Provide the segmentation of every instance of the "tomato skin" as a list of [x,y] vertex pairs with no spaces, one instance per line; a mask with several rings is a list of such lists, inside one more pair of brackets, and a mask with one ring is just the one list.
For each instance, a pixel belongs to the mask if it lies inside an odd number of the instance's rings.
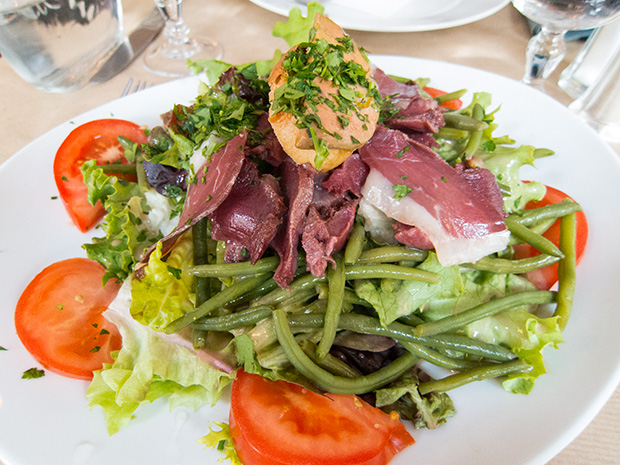
[[[558,280],[558,264],[556,263],[543,268],[523,274],[540,290],[550,290]],[[576,213],[577,228],[576,241],[576,260],[578,264],[583,256],[587,242],[588,234],[588,226],[586,216],[581,210]],[[547,190],[544,198],[537,202],[532,201],[526,205],[526,209],[531,209],[561,202],[566,198],[571,197],[559,190],[550,186],[546,186]],[[533,257],[541,253],[528,244],[519,244],[514,247],[514,259],[519,259]],[[560,225],[559,218],[543,235],[559,247]]]
[[[457,100],[452,100],[442,103],[441,106],[448,109],[453,110],[459,110],[462,106],[463,103],[461,99],[455,99]],[[446,94],[448,92],[431,87],[426,86],[422,88],[427,94],[433,98]]]
[[20,340],[33,357],[47,369],[64,376],[81,379],[92,379],[94,370],[101,369],[103,363],[111,363],[110,351],[119,350],[121,346],[121,337],[115,325],[104,319],[102,315],[118,292],[120,285],[110,280],[102,287],[102,279],[105,269],[96,262],[85,258],[74,258],[54,263],[47,267],[34,278],[23,292],[17,304],[15,314],[15,326]]
[[123,146],[117,141],[117,136],[124,136],[136,143],[146,143],[147,139],[143,128],[134,123],[128,121],[115,119],[102,119],[89,122],[79,126],[72,131],[63,142],[56,153],[53,169],[55,181],[61,198],[70,217],[80,231],[85,232],[94,226],[106,214],[103,207],[99,202],[94,206],[89,203],[87,199],[88,188],[84,184],[80,169],[84,162],[91,159],[96,159],[98,164],[105,164],[121,160],[125,163]]
[[320,395],[298,385],[282,381],[274,381],[239,370],[232,388],[230,416],[229,421],[235,448],[243,465],[385,465],[401,450],[415,442],[400,421],[354,396],[329,394]]

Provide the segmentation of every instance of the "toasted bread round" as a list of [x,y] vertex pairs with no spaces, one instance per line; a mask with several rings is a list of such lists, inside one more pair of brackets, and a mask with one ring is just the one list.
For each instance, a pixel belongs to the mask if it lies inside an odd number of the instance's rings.
[[[320,122],[307,125],[299,121],[298,117],[285,111],[275,108],[274,101],[276,90],[286,83],[290,76],[283,68],[283,62],[297,47],[293,47],[273,69],[269,78],[271,107],[269,121],[285,152],[299,164],[309,163],[321,171],[328,171],[343,163],[352,153],[367,142],[375,131],[379,113],[378,103],[370,93],[368,86],[356,85],[346,89],[349,96],[354,93],[355,97],[350,103],[346,111],[338,111],[342,107],[340,94],[342,90],[331,81],[316,75],[312,81],[320,90],[320,97],[306,103],[307,114],[313,113]],[[333,45],[339,44],[338,40],[346,37],[344,31],[335,23],[322,15],[316,15],[314,23],[315,34],[312,41],[317,43],[322,39]],[[343,54],[343,62],[357,62],[366,73],[366,79],[371,80],[369,62],[354,43],[351,51]],[[324,160],[317,159],[314,141],[311,134],[313,130],[318,139],[323,141],[329,154]]]

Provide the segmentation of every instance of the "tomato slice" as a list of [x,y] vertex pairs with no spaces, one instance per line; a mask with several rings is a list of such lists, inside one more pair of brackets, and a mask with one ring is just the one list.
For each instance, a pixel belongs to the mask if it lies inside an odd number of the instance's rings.
[[[539,290],[550,290],[558,280],[558,263],[539,269],[524,274]],[[581,211],[576,213],[577,228],[576,243],[576,259],[578,265],[585,251],[588,235],[588,226],[585,214]],[[570,198],[567,194],[550,186],[546,186],[547,190],[544,198],[537,202],[530,202],[526,205],[526,209],[531,209],[561,202],[564,198]],[[528,244],[521,244],[514,247],[514,258],[517,259],[532,257],[541,253]],[[558,219],[543,235],[557,246],[559,245],[560,227],[560,220]]]
[[385,465],[398,452],[415,442],[397,416],[392,416],[370,405],[353,395],[317,394],[301,386],[283,381],[274,381],[239,370],[232,387],[230,417],[231,436],[239,457],[244,465],[354,465]]
[[111,362],[110,351],[119,350],[121,346],[121,337],[115,325],[104,319],[102,313],[118,293],[120,285],[110,280],[102,287],[102,279],[105,269],[95,261],[83,258],[74,258],[54,263],[47,267],[34,278],[23,292],[17,304],[15,315],[15,324],[18,336],[28,351],[46,368],[61,375],[83,379],[92,379],[93,371],[102,368],[102,364]]
[[118,136],[123,136],[137,143],[144,143],[148,140],[143,128],[132,122],[116,119],[102,119],[89,122],[75,128],[67,137],[59,148],[56,154],[53,167],[55,181],[61,198],[71,219],[80,230],[84,232],[95,226],[105,213],[103,206],[99,202],[94,206],[89,203],[87,199],[88,188],[84,185],[80,169],[84,162],[91,159],[96,159],[98,164],[104,164],[118,161],[127,162],[124,158],[124,149],[118,141]]
[[[452,110],[459,110],[462,106],[463,103],[461,99],[451,100],[440,104],[445,108]],[[426,86],[422,88],[427,94],[433,98],[446,94],[448,92],[431,87]]]

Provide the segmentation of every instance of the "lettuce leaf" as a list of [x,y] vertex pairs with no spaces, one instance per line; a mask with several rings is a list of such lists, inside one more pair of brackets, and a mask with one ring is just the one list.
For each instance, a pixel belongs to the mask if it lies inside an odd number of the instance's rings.
[[463,291],[463,284],[458,266],[444,267],[440,265],[434,252],[430,252],[426,260],[417,267],[420,269],[437,273],[441,276],[441,282],[436,285],[412,281],[383,280],[379,282],[372,280],[358,280],[355,284],[355,291],[358,296],[371,304],[376,310],[383,325],[387,325],[399,318],[421,310],[426,306],[427,302],[440,299],[453,299],[461,295]]
[[[503,384],[504,389],[512,392],[526,394],[532,390],[535,380],[545,372],[542,353],[543,349],[549,346],[557,348],[563,339],[556,317],[543,317],[536,314],[536,307],[520,307],[471,323],[463,329],[464,334],[482,341],[506,346],[534,368],[527,373],[510,375]],[[462,272],[464,291],[458,298],[431,300],[422,315],[425,320],[435,320],[501,296],[536,289],[527,279],[517,275],[507,275],[476,271]]]
[[[387,412],[396,411],[401,419],[411,421],[416,429],[425,428],[434,429],[441,424],[446,422],[448,418],[454,415],[456,411],[453,403],[448,394],[439,392],[432,392],[422,396],[418,389],[420,380],[415,371],[411,371],[390,386],[376,391],[376,406]],[[419,374],[425,376],[424,372]]]
[[[221,451],[224,455],[224,457],[218,460],[218,462],[229,461],[231,465],[242,465],[235,449],[230,432],[230,428],[228,424],[214,421],[209,424],[209,433],[203,437],[198,439],[197,442],[205,445],[206,448],[212,448]],[[214,430],[213,426],[217,427],[219,430]]]
[[163,397],[168,397],[170,410],[183,405],[195,410],[206,404],[213,405],[220,399],[223,388],[232,381],[233,375],[214,368],[200,358],[188,344],[181,344],[178,335],[166,336],[155,332],[132,319],[128,311],[131,294],[131,280],[127,280],[122,286],[118,296],[104,315],[118,327],[123,339],[122,349],[114,354],[114,362],[95,372],[94,377],[86,392],[90,408],[101,407],[105,415],[108,433],[112,436],[131,421],[134,412],[139,406]]
[[194,278],[186,269],[193,264],[193,249],[190,235],[186,235],[177,244],[167,257],[166,261],[162,261],[162,245],[160,241],[150,256],[148,264],[144,269],[144,276],[139,280],[135,280],[132,286],[130,312],[133,318],[140,323],[156,331],[163,331],[168,324],[194,310],[195,294],[193,290]]
[[539,200],[543,198],[546,192],[545,186],[539,182],[532,182],[526,183],[522,181],[519,172],[521,167],[527,164],[533,165],[535,160],[534,153],[535,147],[527,145],[523,145],[515,148],[503,146],[498,146],[491,152],[480,151],[477,155],[483,160],[485,168],[489,169],[494,175],[503,192],[504,202],[504,208],[507,213],[511,213],[522,211],[527,203],[532,200]]
[[289,19],[287,23],[277,22],[274,27],[272,33],[273,37],[281,37],[286,41],[290,48],[303,42],[308,41],[310,31],[313,25],[315,14],[324,14],[324,7],[318,2],[314,1],[307,4],[307,12],[308,16],[304,18],[299,8],[292,8],[289,13]]
[[107,235],[95,238],[91,242],[82,246],[86,251],[88,257],[99,262],[106,270],[103,278],[104,283],[113,278],[121,280],[126,279],[133,270],[135,264],[144,251],[162,237],[161,232],[150,227],[148,216],[149,208],[141,190],[137,183],[125,181],[114,176],[107,176],[101,168],[97,167],[95,159],[83,163],[82,170],[84,181],[88,188],[88,200],[94,205],[97,201],[101,202],[107,212],[102,228]]

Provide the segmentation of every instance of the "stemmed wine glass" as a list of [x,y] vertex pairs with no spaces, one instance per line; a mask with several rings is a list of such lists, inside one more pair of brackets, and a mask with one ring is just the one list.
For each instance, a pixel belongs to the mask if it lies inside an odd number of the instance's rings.
[[511,0],[516,9],[529,19],[541,25],[541,31],[529,41],[526,54],[526,67],[522,82],[542,90],[546,79],[552,73],[563,58],[566,52],[565,39],[565,33],[570,30],[584,30],[599,27],[611,21],[620,15],[620,0]]
[[219,59],[222,55],[222,50],[219,44],[209,38],[196,38],[190,37],[190,30],[184,21],[182,15],[182,0],[154,0],[165,21],[163,34],[166,40],[162,43],[154,43],[145,51],[144,60],[144,65],[146,69],[156,74],[171,77],[178,77],[190,75],[191,71],[187,66],[187,60],[210,59]]

